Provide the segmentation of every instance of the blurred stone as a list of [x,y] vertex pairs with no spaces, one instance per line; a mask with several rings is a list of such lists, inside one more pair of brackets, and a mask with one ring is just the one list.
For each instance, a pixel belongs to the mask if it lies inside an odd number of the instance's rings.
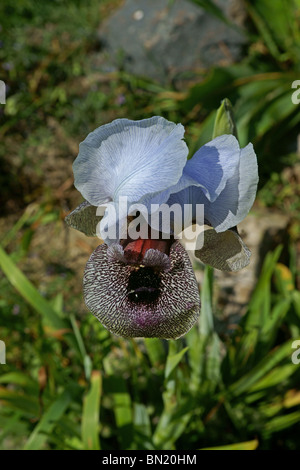
[[292,166],[288,167],[285,167],[282,173],[283,180],[287,182],[289,184],[300,184],[300,163],[297,163]]
[[[215,286],[215,296],[218,300],[218,308],[222,322],[225,318],[230,325],[235,325],[246,312],[250,298],[260,275],[265,256],[269,251],[273,251],[279,244],[283,244],[283,250],[281,254],[280,261],[287,265],[288,261],[288,236],[289,216],[279,212],[274,212],[267,209],[256,209],[244,219],[238,228],[241,237],[251,251],[250,265],[237,272],[225,272],[214,269],[214,273],[216,281]],[[193,259],[193,263],[196,273],[196,277],[199,282],[200,288],[203,281],[203,270],[199,269],[200,263]]]
[[[198,6],[187,0],[176,0],[172,3],[168,0],[126,0],[124,4],[107,20],[102,24],[99,33],[101,41],[108,55],[108,62],[120,65],[126,70],[131,73],[165,82],[174,79],[180,75],[198,69],[204,69],[217,65],[228,65],[239,60],[242,54],[242,47],[245,43],[244,35],[207,12]],[[241,0],[218,0],[217,3],[227,18],[239,26],[243,24],[246,15]]]

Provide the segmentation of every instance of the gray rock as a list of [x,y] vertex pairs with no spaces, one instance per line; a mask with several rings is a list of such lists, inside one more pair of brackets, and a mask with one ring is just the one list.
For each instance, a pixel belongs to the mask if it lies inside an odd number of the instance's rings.
[[[264,259],[267,253],[274,250],[279,244],[283,244],[283,250],[279,261],[288,264],[288,227],[290,219],[289,216],[282,213],[261,208],[255,208],[238,226],[239,232],[243,240],[251,251],[250,264],[239,272],[227,272],[215,270],[214,275],[216,280],[215,287],[215,295],[218,300],[218,308],[222,321],[227,320],[229,324],[233,325],[239,322],[242,316],[246,313],[249,301],[254,290],[261,272]],[[203,282],[203,270],[199,268],[200,264],[195,258],[191,257],[194,267],[198,283],[201,286]]]
[[[215,65],[227,65],[241,59],[242,47],[245,42],[244,35],[194,4],[186,0],[176,0],[172,2],[168,0],[126,0],[123,6],[116,11],[108,20],[102,24],[99,32],[101,41],[107,54],[108,63],[121,65],[126,70],[134,74],[151,78],[164,82],[174,79],[180,75],[198,69],[205,69]],[[229,1],[219,0],[217,3],[223,11],[225,16],[235,23],[240,25],[243,21],[243,11],[240,0]]]

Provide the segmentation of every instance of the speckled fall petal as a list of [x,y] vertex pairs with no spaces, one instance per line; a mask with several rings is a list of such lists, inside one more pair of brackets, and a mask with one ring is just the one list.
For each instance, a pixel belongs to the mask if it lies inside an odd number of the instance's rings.
[[152,251],[144,258],[148,263],[136,265],[122,262],[122,249],[116,251],[116,257],[106,244],[100,245],[92,254],[86,266],[83,282],[85,302],[88,308],[111,333],[127,338],[132,337],[154,337],[168,339],[176,339],[186,334],[198,319],[200,312],[200,301],[197,283],[188,254],[179,242],[175,241],[171,246],[169,256],[170,264],[165,263],[165,255],[161,254],[163,262],[159,261],[160,255]]
[[201,249],[195,251],[195,256],[205,264],[208,264],[217,269],[224,271],[231,271],[236,272],[247,266],[250,262],[251,253],[249,249],[245,244],[239,235],[237,229],[233,228],[224,232],[217,233],[213,228],[204,231],[204,243]]
[[101,216],[97,216],[97,207],[93,206],[88,202],[84,201],[74,210],[65,218],[66,223],[71,227],[76,229],[88,236],[93,237],[97,236],[97,226],[100,222],[102,218]]

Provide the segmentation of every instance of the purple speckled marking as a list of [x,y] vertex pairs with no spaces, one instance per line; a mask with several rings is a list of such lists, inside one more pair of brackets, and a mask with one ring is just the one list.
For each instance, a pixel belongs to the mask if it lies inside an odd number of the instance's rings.
[[155,302],[132,302],[128,297],[128,283],[132,270],[136,269],[135,265],[126,264],[108,255],[108,248],[105,244],[98,246],[91,256],[86,267],[83,280],[85,303],[91,311],[108,330],[117,335],[125,337],[155,337],[169,339],[175,339],[187,333],[199,318],[200,310],[200,301],[197,282],[187,253],[178,241],[175,241],[171,247],[169,256],[170,262],[170,270],[160,271],[160,294]]

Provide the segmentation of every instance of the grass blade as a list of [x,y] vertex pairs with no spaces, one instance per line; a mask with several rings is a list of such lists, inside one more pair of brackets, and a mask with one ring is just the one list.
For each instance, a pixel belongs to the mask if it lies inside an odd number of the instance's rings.
[[188,347],[186,347],[183,349],[175,354],[170,354],[168,355],[166,364],[165,369],[165,378],[168,379],[171,374],[176,367],[179,363],[184,355],[188,349]]
[[156,338],[145,338],[144,341],[147,351],[151,364],[155,367],[163,363],[165,358],[165,352],[163,346],[163,344],[161,340]]
[[38,450],[42,448],[46,441],[49,433],[51,433],[58,420],[62,417],[72,400],[71,394],[66,390],[50,405],[50,406],[44,414],[39,422],[34,429],[24,447],[24,450]]
[[134,440],[138,450],[153,450],[154,448],[152,441],[152,435],[151,424],[147,408],[144,404],[140,403],[134,403],[133,415],[133,419],[135,439]]
[[91,377],[91,385],[90,389],[88,393],[84,398],[83,406],[82,423],[82,438],[85,450],[100,450],[99,431],[99,423],[100,403],[102,391],[102,379],[101,375],[99,371],[93,371]]
[[114,412],[118,438],[120,442],[120,447],[123,451],[131,448],[133,436],[133,412],[131,398],[128,392],[126,383],[123,378],[116,376],[110,376],[106,379],[105,386],[105,390],[112,396],[113,402],[113,410]]
[[244,392],[250,388],[270,371],[278,364],[283,360],[291,356],[292,348],[292,341],[288,341],[281,346],[272,351],[249,372],[235,383],[229,387],[229,392],[236,396]]
[[62,329],[66,328],[66,323],[60,318],[47,300],[43,298],[39,292],[15,264],[2,248],[0,246],[0,266],[6,276],[11,283],[31,306],[44,317],[51,326],[56,329]]
[[232,444],[221,446],[207,448],[203,448],[200,450],[256,450],[259,444],[258,440],[256,438],[255,440],[244,442],[233,444]]

